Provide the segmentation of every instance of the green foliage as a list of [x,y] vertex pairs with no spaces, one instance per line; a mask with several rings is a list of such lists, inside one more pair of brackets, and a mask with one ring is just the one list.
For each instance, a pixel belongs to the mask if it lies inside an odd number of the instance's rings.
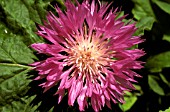
[[165,95],[164,91],[163,90],[159,85],[156,79],[151,75],[149,75],[148,78],[148,82],[151,89],[156,93],[160,95]]
[[133,1],[135,5],[132,11],[132,13],[133,13],[135,18],[138,20],[142,19],[141,18],[149,16],[154,17],[153,9],[152,8],[149,0],[131,0]]
[[[30,99],[28,98],[27,100],[24,96],[28,90],[29,89],[28,84],[29,84],[31,80],[29,80],[27,74],[32,68],[26,65],[33,62],[33,59],[37,59],[36,58],[32,53],[32,52],[23,42],[20,37],[8,32],[6,27],[6,30],[3,24],[0,27],[0,73],[0,111],[5,112],[9,112],[13,111],[13,112],[21,110],[23,110],[28,107],[30,102],[28,102],[26,101]],[[33,107],[29,107],[30,109]]]
[[164,75],[160,73],[160,77],[163,82],[170,87],[170,82],[168,82]]
[[[145,90],[144,93],[146,96],[142,96],[144,100],[145,98],[149,100],[147,100],[144,102],[153,104],[151,106],[147,105],[142,108],[146,108],[148,109],[143,109],[143,111],[158,111],[162,109],[162,108],[166,109],[168,105],[165,106],[166,102],[169,98],[170,88],[169,80],[168,78],[170,67],[170,43],[169,45],[170,39],[170,35],[169,31],[170,27],[170,21],[169,23],[170,17],[170,2],[167,0],[132,0],[134,4],[134,6],[132,10],[132,13],[134,17],[138,21],[136,25],[138,29],[135,34],[136,35],[143,35],[143,39],[144,37],[146,39],[145,46],[143,46],[146,51],[145,62],[146,62],[144,71],[142,73],[145,75],[143,81],[147,80],[149,86],[142,84],[142,88]],[[147,98],[150,97],[154,97],[154,100],[150,99]],[[160,106],[155,106],[155,105],[159,105]],[[152,108],[155,107],[157,108]]]
[[163,68],[168,67],[170,67],[170,62],[169,64],[170,60],[170,51],[166,51],[168,52],[164,52],[160,54],[152,56],[153,57],[148,58],[146,65],[146,67],[150,69],[151,72],[161,72]]
[[154,3],[158,6],[164,11],[169,14],[170,14],[170,4],[165,2],[161,0],[152,0],[153,2]]
[[[2,43],[0,45],[1,46],[0,49],[1,54],[0,55],[0,60],[2,61],[6,61],[16,63],[20,63],[25,64],[32,63],[33,61],[33,59],[31,59],[36,57],[32,54],[32,53],[30,49],[28,49],[28,47],[16,36],[10,37],[13,35],[8,35],[11,36],[7,38],[5,37],[1,37],[0,40]],[[22,45],[22,49],[21,47]],[[22,56],[21,54],[22,52]]]
[[139,29],[135,32],[136,33],[134,34],[139,36],[140,35],[144,35],[144,31],[147,30],[148,30],[148,31],[152,29],[153,23],[155,22],[155,18],[150,16],[146,17],[143,17],[140,19],[136,25],[138,28]]
[[31,101],[36,97],[34,96],[31,97],[24,97],[20,98],[17,102],[17,100],[13,101],[9,104],[4,105],[1,109],[0,107],[1,112],[39,112],[36,110],[37,108],[35,105],[34,107],[30,106]]
[[45,4],[40,0],[36,1],[36,2],[33,0],[1,0],[0,2],[0,6],[1,6],[3,10],[4,18],[1,19],[4,19],[6,24],[14,33],[19,34],[24,34],[25,38],[25,42],[29,44],[32,43],[37,42],[41,42],[42,40],[41,38],[37,37],[37,35],[35,33],[35,22],[37,23],[41,23],[41,18],[44,18],[46,13],[44,7],[46,7],[46,4],[47,6],[49,2]]
[[[39,112],[38,107],[43,104],[40,102],[32,104],[35,99],[34,95],[27,95],[28,91],[31,87],[28,85],[32,82],[30,72],[33,68],[28,65],[38,59],[33,53],[29,46],[33,43],[39,42],[43,42],[44,40],[36,35],[36,27],[35,23],[42,24],[42,21],[46,19],[46,10],[54,11],[53,5],[56,3],[64,10],[64,5],[63,0],[0,0],[0,65],[0,111],[5,112]],[[146,61],[145,68],[139,72],[143,77],[142,81],[139,81],[139,84],[135,86],[137,90],[132,92],[127,92],[124,97],[126,103],[118,106],[121,111],[151,111],[170,112],[170,107],[168,110],[169,105],[165,103],[165,99],[169,99],[170,89],[170,80],[168,79],[170,71],[170,21],[170,2],[167,0],[124,0],[122,3],[120,0],[116,0],[112,3],[117,7],[116,3],[120,3],[119,6],[122,6],[123,11],[119,14],[118,18],[122,16],[127,13],[131,13],[130,18],[133,18],[132,22],[136,21],[138,29],[134,35],[142,35],[147,41],[142,45],[138,47],[146,49],[146,56],[140,60]],[[46,110],[53,111],[53,105]],[[134,4],[131,6],[127,5],[123,2]],[[148,97],[151,97],[154,96],[154,98],[148,99]],[[153,104],[154,108],[148,104]],[[48,104],[46,101],[43,106]],[[128,11],[123,9],[129,9],[129,12]],[[61,108],[67,108],[66,106]],[[126,18],[124,21],[127,22]],[[141,105],[142,104],[146,104],[148,105]],[[77,110],[76,107],[73,109]]]
[[124,97],[125,102],[122,106],[121,104],[120,107],[123,111],[127,111],[134,105],[137,100],[137,96],[129,92],[126,92],[125,96]]
[[159,112],[170,112],[170,107],[164,111],[160,110]]
[[136,26],[139,28],[136,32],[135,35],[144,35],[144,30],[148,30],[148,31],[152,29],[153,24],[156,20],[154,13],[149,0],[131,0],[133,1],[135,5],[132,11],[132,12],[134,16],[134,18],[135,18],[139,21]]
[[[36,5],[34,2],[36,1],[10,0],[1,0],[0,3],[0,7],[2,10],[0,18],[1,22],[0,23],[0,74],[0,111],[3,112],[35,112],[35,111],[37,107],[35,106],[31,106],[30,104],[33,99],[36,96],[30,96],[32,97],[25,96],[30,87],[28,86],[31,81],[29,78],[28,72],[32,69],[28,64],[33,63],[35,58],[36,59],[37,59],[35,55],[33,53],[28,46],[30,43],[43,41],[42,40],[42,39],[37,36],[36,37],[35,31],[36,27],[35,26],[35,22],[40,23],[41,23],[41,18],[44,18],[45,14],[45,9],[42,8],[49,4],[39,4],[44,2],[40,1],[37,1]],[[38,10],[41,9],[43,10]]]
[[[36,30],[36,26],[35,23],[42,24],[42,21],[46,19],[45,17],[46,15],[46,9],[52,7],[49,0],[1,0],[0,3],[0,10],[2,10],[0,13],[0,72],[0,111],[3,112],[38,112],[37,108],[40,103],[36,103],[36,105],[33,105],[32,102],[35,98],[35,97],[36,96],[27,94],[30,88],[29,84],[33,80],[29,78],[32,76],[29,72],[33,69],[27,64],[30,64],[34,62],[34,60],[38,60],[38,58],[34,55],[32,50],[29,47],[31,43],[42,42],[43,42],[43,39],[35,34]],[[62,1],[60,1],[61,5]]]
[[170,42],[170,34],[164,34],[163,36],[163,40],[165,40],[169,42]]

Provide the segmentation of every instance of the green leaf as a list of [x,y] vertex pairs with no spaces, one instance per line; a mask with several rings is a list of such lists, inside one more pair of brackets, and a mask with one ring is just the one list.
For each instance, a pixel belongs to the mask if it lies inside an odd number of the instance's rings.
[[150,69],[151,72],[161,72],[162,68],[169,67],[170,67],[170,62],[169,64],[170,60],[170,51],[166,51],[168,52],[164,52],[160,54],[150,57],[147,61],[147,62],[145,66]]
[[25,70],[29,69],[27,70],[31,69],[31,67],[19,64],[5,63],[0,63],[0,72],[1,70],[0,75],[0,84],[4,81],[5,81],[15,76],[16,74],[21,73]]
[[[27,71],[28,73],[29,69],[25,69],[27,70],[23,70],[22,72],[16,73],[14,71],[12,77],[11,74],[7,74],[7,71],[6,73],[6,77],[5,77],[6,80],[1,81],[0,86],[0,102],[1,100],[0,104],[3,105],[9,104],[10,102],[18,99],[19,101],[20,97],[21,96],[25,95],[25,94],[29,88],[28,85],[30,81],[31,80],[27,80],[28,76],[27,75]],[[4,78],[4,76],[3,78],[4,74],[3,72],[2,74],[0,74],[2,80]],[[3,67],[0,66],[1,70]],[[6,78],[7,77],[8,75],[8,78]],[[3,76],[2,75],[3,74]]]
[[32,51],[24,44],[21,38],[25,38],[24,37],[18,36],[14,34],[11,33],[4,25],[0,24],[0,62],[5,62],[18,63],[27,64],[35,62],[32,60],[37,58],[33,55]]
[[41,0],[36,0],[38,1],[32,0],[1,0],[0,3],[0,5],[3,9],[6,16],[5,15],[5,19],[6,23],[11,30],[13,30],[14,33],[19,34],[23,34],[25,35],[23,39],[28,45],[32,43],[39,42],[43,41],[41,40],[43,39],[39,37],[35,34],[36,30],[35,22],[39,23],[40,24],[43,19],[45,19],[46,12],[45,9],[49,3],[50,2],[45,3]]
[[[30,96],[26,96],[27,91],[28,93],[29,87],[29,83],[32,81],[28,78],[31,76],[27,73],[33,69],[27,64],[33,63],[35,59],[37,59],[29,47],[32,43],[42,42],[43,40],[42,38],[37,36],[35,33],[37,30],[35,23],[42,24],[42,21],[46,19],[46,9],[50,7],[51,8],[55,8],[49,3],[54,0],[0,0],[0,10],[1,8],[0,15],[0,112],[36,112],[38,105],[34,106],[31,105],[31,102],[34,97]],[[61,0],[57,0],[60,4],[61,5],[63,6],[63,1]]]
[[170,112],[170,106],[169,108],[163,111],[161,110],[158,112]]
[[52,107],[49,111],[49,112],[53,112],[54,107]]
[[[30,87],[27,85],[29,84],[31,80],[27,79],[31,76],[28,76],[28,72],[33,69],[30,66],[26,65],[34,62],[33,58],[34,59],[36,59],[36,58],[30,49],[25,45],[21,39],[21,37],[11,33],[12,32],[8,32],[8,30],[4,25],[0,24],[0,72],[0,111],[3,112],[18,112],[21,109],[21,111],[24,112],[21,108],[22,108],[24,107],[24,103],[22,102],[22,98],[23,98]],[[26,102],[25,106],[28,104]]]
[[168,85],[170,88],[170,84],[167,80],[164,75],[160,73],[160,77],[164,83]]
[[136,35],[142,35],[144,34],[144,30],[148,30],[148,31],[152,29],[153,24],[156,20],[155,16],[153,11],[149,0],[132,0],[134,3],[134,9],[133,7],[132,12],[134,16],[134,18],[135,18],[139,21],[136,26],[138,27],[138,29],[135,34]]
[[163,36],[163,40],[165,40],[169,42],[170,42],[170,34],[164,34]]
[[163,0],[151,0],[164,11],[169,14],[170,14],[170,4],[162,1]]
[[148,17],[146,16],[144,17],[143,17],[138,21],[136,25],[138,29],[135,33],[134,35],[144,35],[144,30],[150,31],[152,28],[153,24],[155,21],[155,19],[153,17],[149,16]]
[[133,1],[135,5],[132,11],[133,14],[136,19],[139,20],[144,17],[155,17],[153,11],[149,0],[131,0]]
[[31,63],[33,62],[33,58],[35,58],[35,56],[33,55],[31,50],[18,38],[16,37],[18,36],[13,36],[15,37],[11,37],[5,38],[7,37],[1,37],[0,40],[1,44],[0,42],[0,61],[6,61],[15,63],[19,63],[26,64]]
[[134,83],[133,85],[136,89],[138,91],[133,94],[136,96],[141,96],[143,93],[142,89],[140,85],[136,85]]
[[151,89],[156,93],[160,95],[165,95],[164,91],[159,85],[156,79],[151,75],[149,75],[148,78],[148,82]]
[[30,97],[24,96],[26,97],[22,97],[21,99],[17,101],[16,99],[16,101],[12,101],[11,104],[8,104],[2,107],[0,107],[0,111],[3,112],[39,112],[35,109],[37,109],[38,105],[36,106],[32,106],[31,104],[32,100],[36,97],[34,96]]
[[120,108],[124,111],[127,111],[134,105],[137,100],[137,96],[136,96],[129,92],[126,92],[126,95],[124,97],[125,103],[121,105],[120,104]]

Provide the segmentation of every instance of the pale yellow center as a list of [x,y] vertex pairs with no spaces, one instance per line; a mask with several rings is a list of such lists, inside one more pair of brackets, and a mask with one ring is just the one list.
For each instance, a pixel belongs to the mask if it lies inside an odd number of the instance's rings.
[[103,67],[104,67],[108,66],[111,61],[114,61],[110,58],[109,54],[110,54],[107,47],[105,46],[108,42],[108,40],[99,42],[101,38],[95,36],[95,31],[94,34],[93,32],[91,36],[87,35],[86,27],[84,27],[84,35],[81,37],[75,37],[74,43],[73,41],[66,40],[69,45],[68,50],[67,52],[69,56],[68,56],[69,58],[64,61],[68,64],[66,65],[74,65],[75,67],[75,68],[74,72],[70,75],[73,76],[75,75],[75,73],[79,75],[81,77],[83,77],[83,79],[88,76],[91,80],[91,81],[95,81],[92,79],[96,79],[94,77],[98,78],[98,74],[101,74],[102,70],[103,72]]
[[87,39],[81,38],[83,39],[79,40],[77,44],[70,48],[68,52],[69,56],[69,60],[68,61],[70,65],[72,64],[76,65],[76,67],[78,71],[78,73],[88,74],[92,77],[96,76],[100,71],[101,73],[102,66],[106,66],[108,64],[108,60],[110,60],[105,54],[107,49],[103,47],[103,46],[105,42],[99,43],[100,42],[96,39]]

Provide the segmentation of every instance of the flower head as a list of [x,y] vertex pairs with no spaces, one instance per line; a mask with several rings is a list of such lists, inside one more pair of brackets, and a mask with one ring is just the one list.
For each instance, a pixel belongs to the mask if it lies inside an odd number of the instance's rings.
[[37,62],[31,65],[35,66],[36,70],[39,71],[39,76],[35,79],[38,80],[46,77],[46,81],[41,85],[46,91],[57,84],[59,84],[58,90],[56,92],[59,96],[58,103],[61,101],[66,92],[68,93],[68,104],[73,106],[75,101],[77,101],[79,106],[79,110],[82,111],[88,106],[89,99],[92,106],[95,111],[99,111],[105,104],[111,109],[110,102],[113,101],[114,103],[119,102],[124,103],[123,96],[125,90],[127,91],[135,89],[131,82],[136,82],[133,77],[135,76],[139,77],[139,75],[132,70],[135,69],[142,69],[141,63],[143,62],[135,61],[145,53],[141,50],[137,49],[129,49],[133,46],[142,42],[139,36],[133,36],[133,34],[136,30],[135,23],[129,24],[131,23],[126,24],[122,21],[125,16],[117,19],[116,11],[111,10],[108,12],[107,10],[110,5],[100,3],[96,4],[94,0],[91,3],[87,0],[85,0],[81,5],[78,1],[76,6],[68,0],[65,4],[66,6],[66,11],[62,12],[57,6],[56,9],[58,16],[55,16],[53,13],[49,12],[47,17],[48,22],[44,22],[44,26],[40,26],[40,31],[39,29],[38,34],[51,42],[50,44],[40,43],[32,44],[32,47],[40,53],[46,54],[50,56],[50,57],[43,61]]

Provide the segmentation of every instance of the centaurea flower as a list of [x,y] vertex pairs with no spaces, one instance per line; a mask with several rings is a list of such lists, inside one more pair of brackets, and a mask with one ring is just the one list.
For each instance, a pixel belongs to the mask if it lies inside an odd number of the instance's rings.
[[42,43],[38,43],[32,44],[32,48],[33,48],[40,53],[49,55],[49,57],[45,60],[32,64],[39,73],[39,75],[35,80],[46,78],[46,82],[41,85],[46,91],[57,84],[59,85],[58,89],[55,93],[59,95],[58,102],[59,103],[67,91],[68,97],[68,105],[73,106],[76,99],[79,106],[79,111],[84,111],[85,107],[87,107],[89,99],[92,106],[95,111],[99,111],[106,105],[111,109],[110,103],[111,101],[115,103],[119,102],[124,103],[123,97],[124,91],[129,91],[135,89],[131,82],[137,82],[134,80],[134,76],[141,77],[132,70],[134,69],[142,69],[141,63],[143,62],[135,61],[143,55],[144,55],[144,51],[137,49],[129,49],[133,46],[144,41],[138,37],[133,35],[137,28],[136,28],[134,23],[129,23],[125,24],[122,20],[126,17],[117,18],[116,10],[114,12],[112,8],[109,13],[108,10],[109,6],[110,8],[110,4],[102,4],[94,0],[90,3],[88,0],[84,0],[81,4],[78,1],[76,6],[68,0],[65,3],[66,8],[66,12],[62,12],[56,5],[56,10],[59,16],[56,16],[51,12],[48,13],[47,18],[48,22],[44,22],[44,26],[39,25],[40,29],[37,34],[41,36],[51,42],[50,44]]

